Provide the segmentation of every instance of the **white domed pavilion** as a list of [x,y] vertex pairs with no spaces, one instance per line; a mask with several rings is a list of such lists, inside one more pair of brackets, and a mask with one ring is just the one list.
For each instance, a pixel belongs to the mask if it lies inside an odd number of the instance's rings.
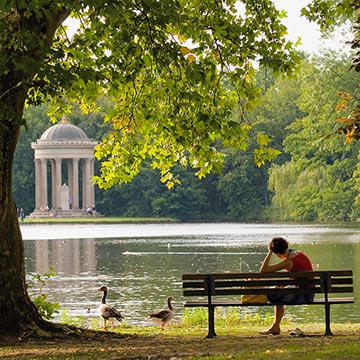
[[82,129],[68,122],[65,116],[61,122],[47,129],[38,140],[31,145],[35,153],[35,209],[30,217],[48,217],[48,215],[62,217],[77,217],[86,215],[86,208],[95,206],[94,186],[91,182],[91,178],[94,174],[94,148],[97,143],[88,137]]

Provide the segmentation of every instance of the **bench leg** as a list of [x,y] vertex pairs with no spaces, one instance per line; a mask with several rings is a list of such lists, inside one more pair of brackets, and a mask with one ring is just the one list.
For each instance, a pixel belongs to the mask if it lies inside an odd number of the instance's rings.
[[208,307],[208,333],[206,337],[207,338],[212,338],[217,336],[215,332],[214,315],[214,313],[215,307],[210,305]]
[[330,323],[330,304],[325,304],[325,316],[326,324],[325,335],[328,336],[330,336],[334,334],[331,332]]

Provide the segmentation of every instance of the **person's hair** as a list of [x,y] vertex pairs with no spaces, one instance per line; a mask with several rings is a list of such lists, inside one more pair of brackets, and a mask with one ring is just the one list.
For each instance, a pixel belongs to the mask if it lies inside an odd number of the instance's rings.
[[285,239],[281,237],[274,237],[270,242],[269,246],[270,250],[276,254],[284,254],[288,248],[288,241]]

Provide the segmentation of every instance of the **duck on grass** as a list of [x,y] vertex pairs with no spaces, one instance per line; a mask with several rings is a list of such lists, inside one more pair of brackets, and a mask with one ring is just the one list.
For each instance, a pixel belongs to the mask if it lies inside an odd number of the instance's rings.
[[102,291],[102,295],[101,302],[99,309],[100,314],[103,319],[104,323],[104,328],[106,331],[107,327],[107,320],[112,319],[112,326],[114,326],[114,319],[115,319],[121,323],[124,318],[124,317],[121,312],[111,305],[107,304],[106,301],[107,292],[108,290],[106,286],[101,286],[98,290],[98,291]]
[[167,298],[167,305],[168,307],[164,309],[160,309],[150,314],[149,318],[153,321],[158,324],[160,324],[162,330],[165,331],[166,326],[174,317],[175,313],[171,302],[176,300],[171,296]]

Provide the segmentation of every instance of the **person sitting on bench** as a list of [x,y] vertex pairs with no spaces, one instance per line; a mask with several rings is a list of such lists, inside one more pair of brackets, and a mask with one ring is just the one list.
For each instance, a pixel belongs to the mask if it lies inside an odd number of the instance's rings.
[[[268,246],[268,253],[263,262],[260,269],[260,272],[274,272],[282,270],[295,272],[302,271],[312,271],[313,269],[311,261],[305,253],[291,249],[289,249],[289,245],[287,240],[281,237],[274,237],[270,242]],[[314,295],[312,292],[307,294],[297,294],[275,295],[268,295],[268,300],[271,302],[287,304],[302,303],[309,303],[313,301]],[[284,314],[284,305],[274,305],[274,319],[273,323],[269,329],[260,331],[260,335],[269,335],[267,334],[277,335],[281,333],[280,324]],[[270,260],[274,254],[277,255],[282,261],[274,265],[270,265]]]

